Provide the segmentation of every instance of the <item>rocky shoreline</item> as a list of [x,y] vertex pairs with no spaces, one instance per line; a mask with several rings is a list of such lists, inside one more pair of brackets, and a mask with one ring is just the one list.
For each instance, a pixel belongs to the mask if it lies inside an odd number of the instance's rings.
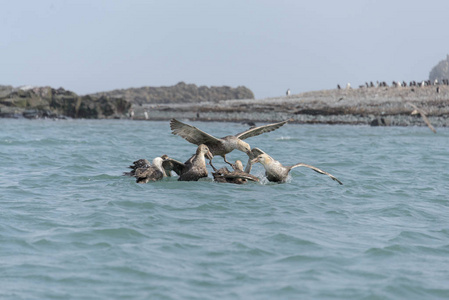
[[[164,120],[175,118],[203,121],[248,122],[273,122],[289,119],[294,123],[309,124],[339,124],[383,126],[426,126],[422,119],[419,115],[411,115],[412,109],[406,102],[411,102],[425,111],[431,123],[437,127],[444,127],[449,126],[449,86],[440,86],[437,94],[435,86],[426,86],[424,87],[380,87],[315,91],[284,97],[261,99],[233,100],[220,101],[216,103],[204,102],[193,104],[152,105],[134,106],[135,114],[135,119]],[[145,111],[148,117],[145,119]]]
[[[133,102],[113,95],[102,94],[79,96],[72,92],[61,89],[44,88],[16,89],[3,86],[0,90],[0,117],[22,117],[35,118],[39,117],[60,118],[68,117],[75,118],[112,118],[142,120],[168,120],[172,118],[206,121],[239,122],[273,122],[289,119],[294,123],[309,124],[341,124],[383,126],[426,126],[420,115],[411,115],[412,109],[407,103],[412,103],[424,110],[431,123],[436,127],[449,127],[449,85],[430,86],[398,86],[366,87],[313,91],[289,96],[261,99],[215,100],[196,102],[190,99],[188,103],[173,102],[167,103],[146,103],[142,101]],[[187,85],[191,92],[193,86]]]
[[104,96],[92,97],[88,95],[84,96],[80,96],[75,93],[62,88],[56,89],[49,87],[26,87],[14,88],[10,86],[0,86],[0,117],[7,118],[17,118],[24,117],[29,119],[44,118],[50,118],[54,119],[63,118],[88,118],[93,119],[116,118],[121,118],[126,117],[132,104],[122,99]]

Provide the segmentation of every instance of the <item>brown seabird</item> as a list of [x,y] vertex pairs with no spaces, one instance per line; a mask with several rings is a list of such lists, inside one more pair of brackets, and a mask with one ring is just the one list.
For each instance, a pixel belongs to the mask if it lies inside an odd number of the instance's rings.
[[434,127],[431,124],[426,115],[426,112],[419,108],[415,105],[409,102],[405,103],[410,106],[414,109],[411,113],[411,115],[417,115],[417,114],[421,115],[421,116],[428,127],[435,133],[436,133],[436,131]]
[[[163,160],[161,157],[156,157],[153,161],[151,165],[147,164],[148,160],[139,160],[133,163],[137,167],[129,173],[135,172],[132,176],[136,177],[136,183],[147,183],[150,181],[157,181],[162,179],[165,175],[165,173],[162,166]],[[139,163],[145,164],[143,165]]]
[[129,166],[129,168],[133,169],[129,172],[124,172],[123,175],[128,176],[133,176],[135,175],[135,171],[139,168],[147,168],[151,166],[150,162],[146,159],[139,159],[135,161],[134,161],[132,165]]
[[166,174],[173,171],[179,175],[178,181],[196,181],[204,177],[208,177],[208,170],[207,172],[205,157],[212,161],[213,156],[209,149],[206,145],[199,145],[195,154],[184,163],[171,158],[165,155],[161,158],[164,160],[162,164]]
[[226,167],[221,168],[212,173],[213,176],[215,181],[225,183],[243,184],[247,182],[248,180],[253,181],[259,181],[259,178],[243,171],[243,165],[241,161],[237,160],[233,166],[234,171],[230,172]]
[[320,169],[310,165],[302,163],[300,163],[290,166],[284,166],[278,161],[273,159],[272,157],[265,153],[263,153],[258,155],[255,159],[251,160],[251,164],[258,162],[262,164],[266,171],[266,175],[268,180],[272,182],[285,182],[289,173],[293,168],[300,167],[306,167],[311,169],[318,173],[326,175],[336,181],[340,184],[342,184],[342,182],[332,175]]
[[210,150],[213,155],[218,155],[223,157],[225,162],[232,166],[232,164],[226,160],[226,154],[227,154],[236,149],[246,153],[251,158],[253,158],[250,145],[242,140],[247,138],[259,135],[266,132],[270,132],[277,129],[287,123],[289,120],[280,122],[251,128],[235,135],[229,135],[221,138],[217,138],[193,126],[181,122],[173,118],[170,122],[170,127],[172,130],[172,134],[181,136],[189,142],[198,145],[203,144],[209,147]]

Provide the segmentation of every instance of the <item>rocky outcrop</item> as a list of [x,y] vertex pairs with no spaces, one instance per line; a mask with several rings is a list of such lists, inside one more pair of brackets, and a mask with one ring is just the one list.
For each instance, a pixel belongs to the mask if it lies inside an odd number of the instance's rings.
[[181,82],[173,86],[132,88],[126,89],[119,89],[111,91],[92,94],[90,95],[94,97],[99,97],[103,96],[115,98],[122,98],[129,102],[139,105],[146,104],[174,104],[187,103],[210,102],[216,102],[221,100],[240,99],[254,99],[254,95],[252,91],[243,86],[232,88],[228,86],[214,86],[210,87],[204,86],[197,86],[194,84],[188,84]]
[[0,117],[16,117],[23,116],[29,118],[37,118],[41,117],[58,118],[68,117],[75,118],[117,118],[126,117],[131,106],[130,103],[121,98],[115,98],[104,96],[95,97],[89,96],[79,96],[75,93],[62,88],[56,89],[49,87],[28,87],[14,88],[10,86],[0,86]]
[[339,89],[315,91],[275,98],[248,100],[226,100],[215,103],[205,102],[192,104],[150,105],[137,106],[135,112],[136,118],[141,118],[145,110],[149,120],[167,120],[174,118],[209,121],[266,122],[276,122],[289,119],[294,123],[313,124],[362,124],[376,126],[406,126],[413,125],[426,126],[422,119],[418,116],[410,114],[414,110],[407,103],[412,103],[426,111],[431,123],[438,127],[449,126],[449,85],[439,85],[437,93],[436,86],[410,87],[380,87],[349,89]]
[[26,87],[14,88],[10,86],[0,86],[0,117],[16,117],[23,116],[29,118],[49,117],[54,118],[60,117],[83,118],[117,118],[128,117],[132,112],[131,107],[149,104],[180,104],[206,102],[216,102],[229,99],[254,99],[254,94],[248,88],[241,86],[233,88],[227,86],[217,87],[196,86],[195,84],[188,84],[181,82],[174,86],[166,87],[150,87],[134,88],[104,92],[81,96],[62,88],[56,89],[49,87]]
[[429,79],[433,82],[437,79],[440,83],[441,81],[449,79],[449,55],[447,55],[446,59],[441,61],[434,67],[432,69],[429,74]]
[[128,117],[145,120],[167,120],[174,118],[208,121],[257,122],[276,122],[289,119],[292,123],[315,124],[362,124],[374,126],[408,126],[412,125],[427,126],[419,115],[411,115],[413,108],[407,103],[412,103],[423,110],[432,124],[436,127],[449,126],[449,84],[410,86],[382,86],[314,91],[282,97],[259,99],[241,99],[197,102],[161,103],[134,105],[122,98],[99,94],[84,96],[79,96],[72,92],[63,89],[41,88],[24,88],[0,87],[0,115],[13,117],[19,115],[31,118],[40,116],[51,117],[63,115],[75,118],[117,118]]

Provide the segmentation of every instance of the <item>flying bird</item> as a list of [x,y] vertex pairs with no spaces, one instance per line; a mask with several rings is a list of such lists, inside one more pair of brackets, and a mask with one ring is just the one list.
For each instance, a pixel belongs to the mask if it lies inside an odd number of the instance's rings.
[[204,145],[208,146],[212,154],[222,156],[225,162],[232,166],[232,163],[228,162],[225,155],[236,149],[246,153],[252,159],[251,146],[243,140],[250,137],[257,136],[263,133],[274,131],[288,122],[288,120],[280,122],[251,128],[235,135],[230,135],[220,138],[215,137],[191,125],[185,124],[173,118],[170,122],[170,127],[172,130],[172,134],[181,136],[189,142],[198,145],[204,144]]
[[414,109],[411,113],[411,115],[421,115],[421,116],[428,127],[435,133],[436,133],[436,131],[434,127],[431,124],[429,120],[426,115],[426,112],[419,108],[415,105],[409,102],[405,103],[410,106]]

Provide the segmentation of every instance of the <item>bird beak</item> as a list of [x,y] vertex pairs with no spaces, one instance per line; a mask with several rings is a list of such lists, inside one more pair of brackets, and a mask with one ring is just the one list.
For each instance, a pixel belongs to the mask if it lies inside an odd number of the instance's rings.
[[254,156],[251,150],[250,150],[245,153],[247,154],[249,158],[253,158]]
[[259,162],[259,158],[258,157],[256,158],[251,160],[250,163],[253,164]]

